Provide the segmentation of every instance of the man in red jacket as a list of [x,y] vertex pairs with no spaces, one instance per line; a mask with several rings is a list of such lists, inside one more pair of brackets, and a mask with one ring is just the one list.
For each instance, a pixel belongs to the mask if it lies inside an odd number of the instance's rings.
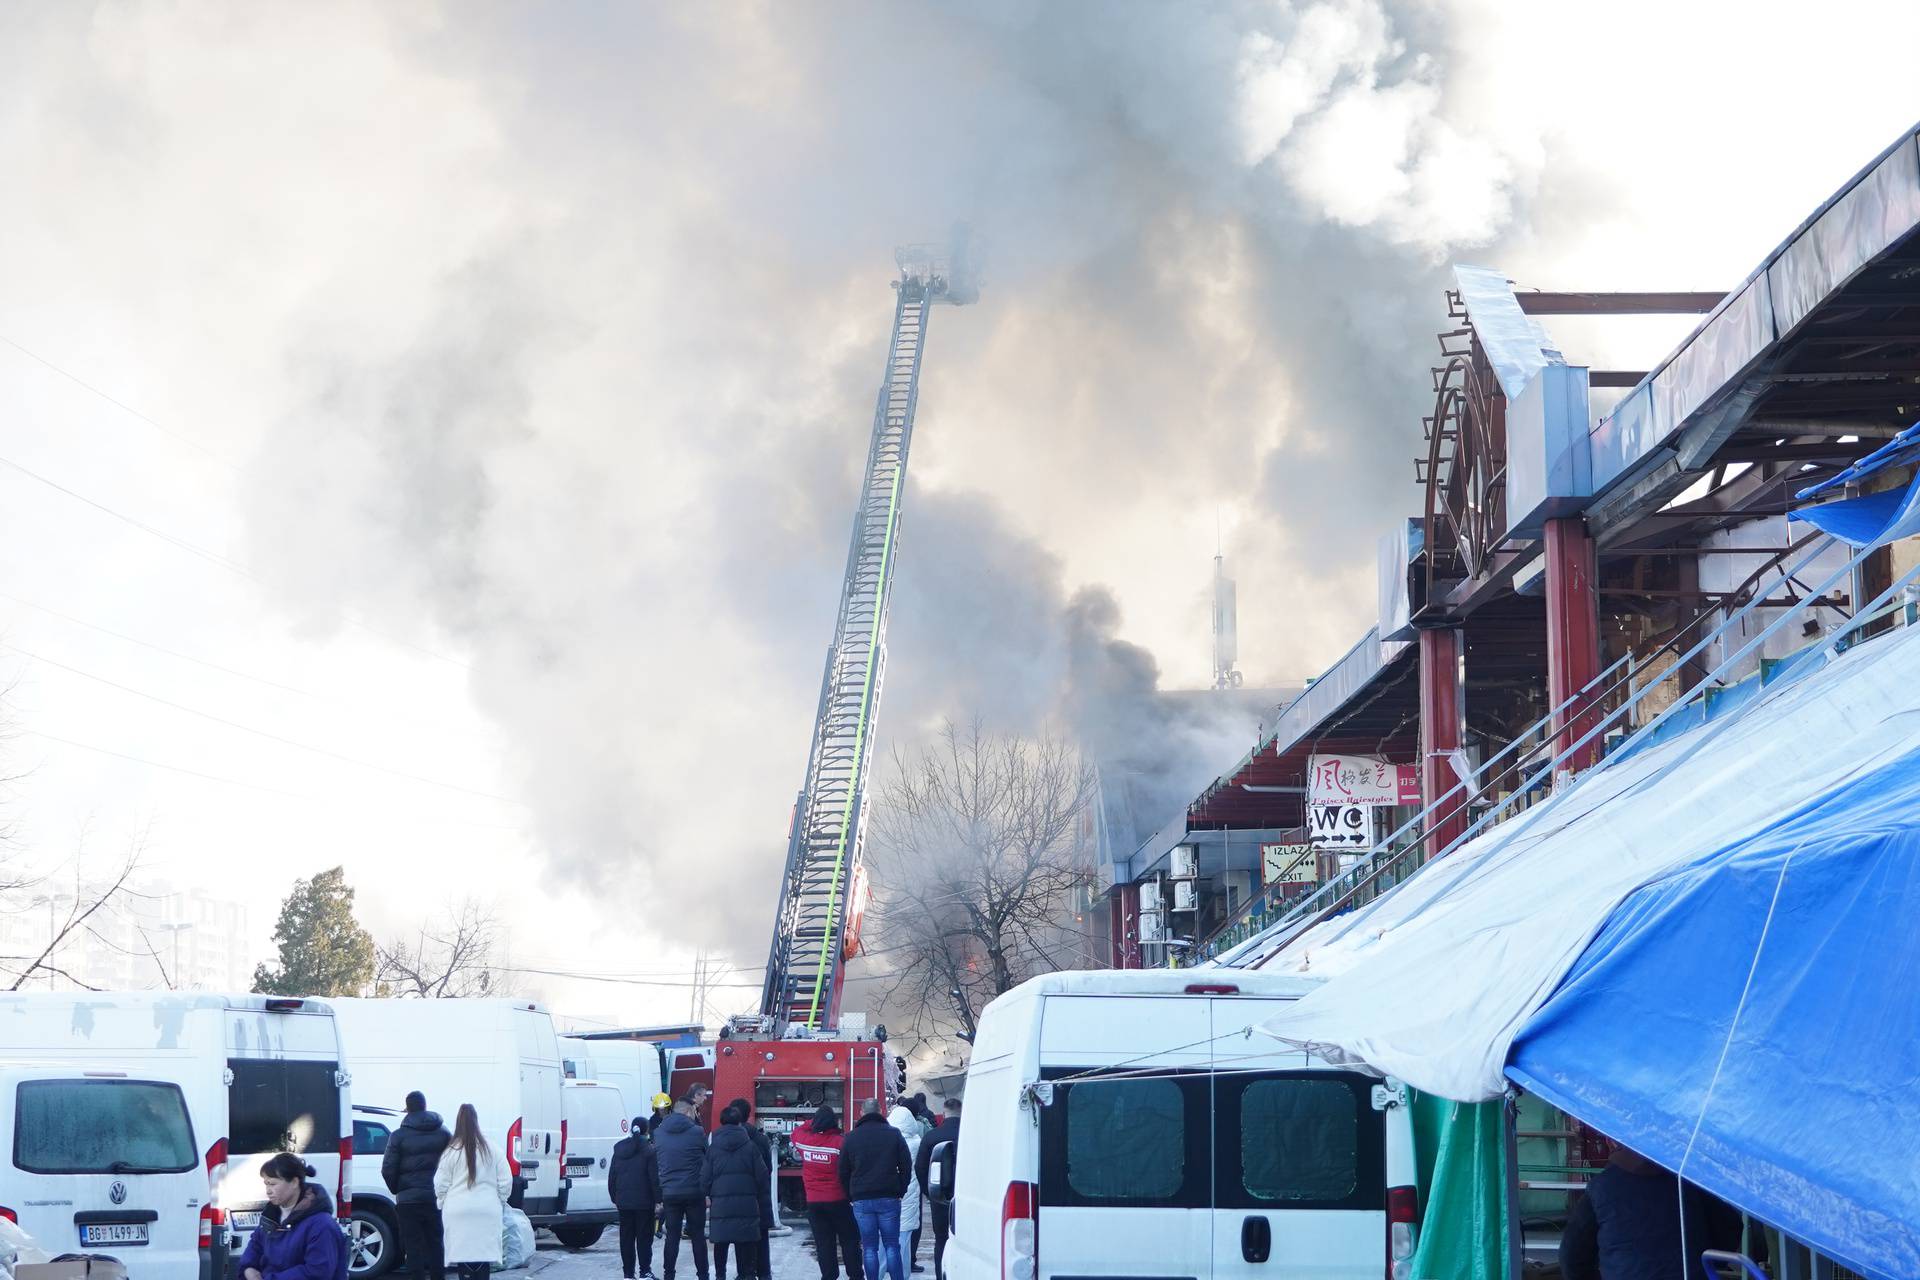
[[794,1131],[790,1141],[801,1162],[803,1186],[808,1206],[808,1215],[822,1280],[835,1280],[843,1257],[848,1280],[863,1280],[863,1267],[858,1227],[838,1173],[844,1135],[834,1108],[822,1105],[811,1120]]

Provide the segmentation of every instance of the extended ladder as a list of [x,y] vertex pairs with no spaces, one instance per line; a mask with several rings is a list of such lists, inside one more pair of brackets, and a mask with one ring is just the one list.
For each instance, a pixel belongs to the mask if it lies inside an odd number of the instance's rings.
[[972,292],[953,287],[948,264],[924,249],[901,250],[894,324],[832,642],[828,654],[804,783],[795,807],[762,1000],[762,1014],[787,1027],[820,1030],[837,1022],[849,899],[859,885],[866,788],[884,667],[887,613],[928,314],[935,303],[972,301]]

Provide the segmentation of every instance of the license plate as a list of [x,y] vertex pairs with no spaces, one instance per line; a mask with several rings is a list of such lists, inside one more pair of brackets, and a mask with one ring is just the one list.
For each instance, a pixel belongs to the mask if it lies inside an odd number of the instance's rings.
[[88,1224],[81,1227],[81,1243],[85,1245],[124,1244],[147,1244],[149,1239],[149,1225],[145,1223],[124,1223],[120,1224]]
[[250,1232],[258,1227],[261,1215],[259,1211],[236,1211],[230,1214],[230,1222],[233,1229],[237,1231]]

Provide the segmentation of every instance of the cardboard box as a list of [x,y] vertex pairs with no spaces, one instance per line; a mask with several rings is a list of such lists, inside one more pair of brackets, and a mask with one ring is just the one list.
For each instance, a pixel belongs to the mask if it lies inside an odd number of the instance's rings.
[[83,1258],[69,1261],[55,1261],[37,1264],[19,1263],[14,1268],[16,1280],[127,1280],[128,1272],[123,1263],[107,1258]]

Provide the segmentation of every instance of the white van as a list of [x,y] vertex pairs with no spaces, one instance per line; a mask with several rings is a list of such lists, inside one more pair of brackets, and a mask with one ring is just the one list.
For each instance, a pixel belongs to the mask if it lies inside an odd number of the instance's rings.
[[514,1201],[537,1226],[560,1226],[564,1216],[566,1133],[561,1094],[562,1069],[557,1037],[548,1011],[537,1003],[504,999],[356,999],[333,1000],[354,1081],[354,1098],[363,1105],[399,1111],[409,1091],[419,1090],[451,1130],[462,1103],[475,1105],[484,1136],[505,1156],[514,1179]]
[[1417,1226],[1413,1141],[1404,1089],[1373,1074],[1331,1066],[1253,1029],[1280,1006],[1312,989],[1308,980],[1238,970],[1131,970],[1060,973],[1033,979],[994,1001],[980,1019],[966,1080],[953,1190],[954,1236],[945,1258],[952,1280],[1167,1280],[1402,1280],[1408,1274]]
[[404,1112],[354,1103],[352,1110],[353,1161],[350,1175],[351,1219],[346,1225],[349,1243],[349,1276],[354,1280],[377,1280],[394,1269],[404,1258],[395,1200],[384,1179],[383,1164],[387,1141],[403,1119]]
[[86,1252],[115,1257],[144,1280],[216,1280],[212,1243],[200,1235],[201,1212],[210,1197],[210,1182],[191,1119],[180,1064],[112,1069],[104,1063],[73,1065],[0,1063],[0,1137],[11,1155],[0,1169],[0,1215],[13,1220],[49,1253]]
[[608,1191],[607,1178],[614,1146],[629,1133],[632,1116],[618,1087],[601,1083],[570,1080],[562,1090],[563,1111],[568,1131],[566,1166],[568,1186],[564,1223],[553,1228],[555,1236],[567,1247],[582,1250],[597,1242],[606,1227],[619,1221]]
[[573,1036],[562,1036],[561,1043],[567,1078],[573,1080],[590,1080],[617,1087],[622,1094],[628,1117],[651,1115],[651,1098],[664,1091],[661,1053],[658,1045],[650,1041],[589,1039]]
[[0,994],[0,1043],[7,1058],[19,1061],[100,1064],[181,1082],[213,1197],[200,1208],[200,1235],[211,1256],[211,1277],[225,1273],[224,1250],[242,1248],[266,1201],[258,1170],[278,1150],[294,1151],[316,1169],[316,1180],[332,1191],[340,1217],[350,1216],[350,1152],[348,1080],[333,1012],[327,1001],[254,995],[148,992],[136,993],[56,992]]

